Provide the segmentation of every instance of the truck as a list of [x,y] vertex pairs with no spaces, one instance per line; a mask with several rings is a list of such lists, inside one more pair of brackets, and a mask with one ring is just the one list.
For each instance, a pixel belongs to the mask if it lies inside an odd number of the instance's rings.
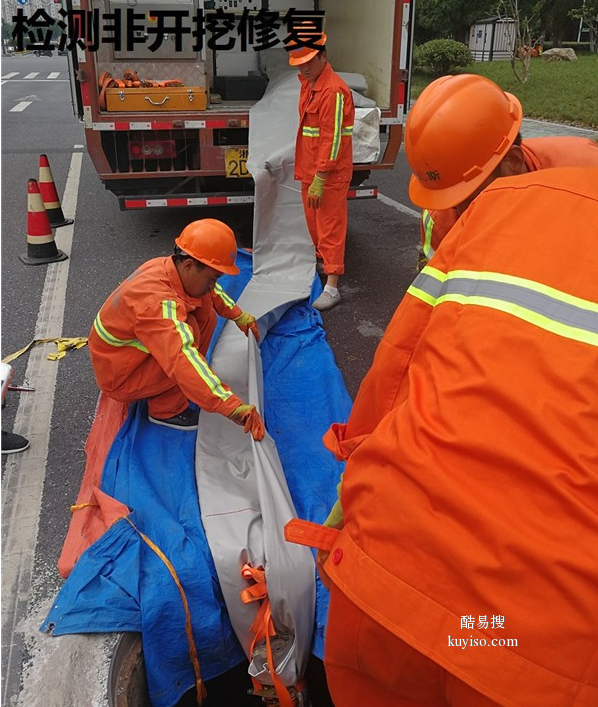
[[400,147],[408,100],[414,0],[340,0],[168,0],[63,0],[62,7],[72,36],[68,59],[74,111],[84,123],[87,151],[103,185],[117,197],[121,210],[253,203],[255,187],[247,166],[250,108],[263,95],[268,81],[263,69],[267,52],[283,52],[291,24],[313,15],[329,36],[328,57],[335,71],[364,76],[367,86],[363,93],[377,109],[380,140],[378,153],[367,162],[355,163],[349,198],[376,198],[378,189],[363,184],[374,170],[393,168]]

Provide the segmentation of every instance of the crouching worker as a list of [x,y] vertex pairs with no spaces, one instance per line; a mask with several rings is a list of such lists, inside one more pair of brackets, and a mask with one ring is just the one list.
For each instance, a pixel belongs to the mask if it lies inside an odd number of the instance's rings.
[[89,351],[98,385],[105,394],[118,401],[128,403],[148,398],[149,422],[181,430],[197,429],[199,412],[188,405],[190,400],[206,411],[220,413],[241,426],[258,441],[264,437],[264,424],[254,405],[247,405],[224,384],[204,359],[215,328],[218,314],[234,321],[247,336],[250,328],[258,340],[259,332],[255,317],[241,310],[216,282],[222,274],[236,275],[239,271],[235,264],[236,244],[233,232],[226,224],[214,219],[202,219],[187,225],[175,241],[174,255],[149,260],[128,277],[108,298],[95,319],[89,338]]

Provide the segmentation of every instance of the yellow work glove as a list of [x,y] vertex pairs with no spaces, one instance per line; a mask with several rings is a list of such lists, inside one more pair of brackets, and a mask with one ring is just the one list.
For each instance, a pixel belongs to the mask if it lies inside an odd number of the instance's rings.
[[308,205],[312,208],[317,208],[321,205],[324,189],[325,179],[315,175],[312,182],[307,191],[307,197]]
[[251,432],[253,439],[257,441],[261,441],[265,434],[265,430],[263,422],[254,405],[241,404],[227,417],[237,424],[243,426],[245,433]]
[[252,315],[246,312],[242,312],[238,317],[233,320],[245,335],[248,336],[249,329],[251,329],[257,341],[260,339],[260,335],[258,327],[256,322],[256,318]]

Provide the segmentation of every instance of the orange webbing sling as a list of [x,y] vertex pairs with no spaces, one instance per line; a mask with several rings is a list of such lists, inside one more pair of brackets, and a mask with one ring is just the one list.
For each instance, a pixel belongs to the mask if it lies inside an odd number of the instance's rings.
[[[241,570],[242,576],[248,580],[253,579],[255,583],[241,592],[241,599],[245,604],[256,601],[262,602],[255,619],[250,628],[250,632],[255,635],[250,647],[250,660],[253,654],[255,645],[265,638],[267,662],[274,688],[280,707],[293,707],[296,703],[291,697],[287,688],[277,675],[272,652],[271,639],[276,633],[271,615],[270,601],[268,596],[265,570],[261,567],[255,568],[245,563]],[[252,677],[255,694],[260,693],[264,687]]]

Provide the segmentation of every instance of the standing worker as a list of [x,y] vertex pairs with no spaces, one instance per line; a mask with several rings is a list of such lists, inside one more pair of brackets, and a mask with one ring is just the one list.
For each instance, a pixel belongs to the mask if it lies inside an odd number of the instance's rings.
[[203,219],[190,223],[177,238],[173,256],[156,258],[144,263],[111,294],[96,317],[89,339],[89,350],[98,385],[105,394],[118,401],[128,403],[148,398],[149,422],[181,430],[197,429],[199,412],[188,405],[190,400],[206,411],[220,413],[240,425],[258,441],[264,437],[264,425],[254,405],[245,405],[218,377],[205,360],[218,315],[232,320],[247,336],[250,328],[258,340],[259,332],[255,318],[238,307],[216,282],[222,274],[236,275],[239,271],[235,264],[236,242],[232,230],[223,222],[213,219]]
[[[497,110],[497,140],[489,148],[482,132],[461,136],[469,144],[468,161],[459,152],[463,145],[447,136],[443,120],[437,120],[445,99],[433,90],[419,98],[406,123],[406,155],[413,172],[409,193],[414,202],[430,209],[456,208],[463,214],[429,265],[416,277],[386,330],[346,425],[336,425],[324,436],[327,447],[347,462],[339,500],[326,524],[340,529],[332,541],[320,538],[318,560],[324,581],[332,584],[324,663],[335,707],[358,707],[365,696],[372,707],[594,707],[598,702],[598,666],[596,649],[598,564],[593,560],[598,529],[598,382],[598,250],[598,168],[561,167],[497,179],[521,122],[522,110],[517,98],[503,92],[504,110]],[[451,148],[461,167],[460,174],[452,170]]]
[[[501,137],[500,130],[501,116],[509,106],[505,93],[499,86],[483,76],[466,75],[448,76],[436,80],[423,92],[418,101],[434,101],[437,108],[435,120],[443,126],[443,132],[434,130],[429,134],[439,139],[435,149],[439,159],[444,159],[443,170],[447,174],[452,171],[452,177],[458,180],[472,158],[470,152],[474,144],[479,149],[493,149]],[[598,141],[582,137],[559,136],[522,139],[519,130],[508,138],[508,150],[500,162],[498,176],[509,176],[548,168],[565,166],[598,167]],[[440,205],[438,209],[423,209],[421,224],[421,241],[426,263],[431,258],[443,239],[459,218],[460,212],[455,208],[445,208]]]
[[337,278],[344,273],[344,257],[347,226],[347,195],[353,171],[352,138],[355,111],[351,91],[345,83],[333,70],[327,60],[326,47],[327,35],[322,33],[308,42],[318,48],[303,46],[289,51],[289,64],[298,67],[301,86],[299,105],[299,125],[296,142],[295,179],[302,182],[302,196],[308,229],[316,250],[316,257],[323,261],[323,270],[327,279],[323,292],[312,305],[320,311],[329,310],[341,301]]

